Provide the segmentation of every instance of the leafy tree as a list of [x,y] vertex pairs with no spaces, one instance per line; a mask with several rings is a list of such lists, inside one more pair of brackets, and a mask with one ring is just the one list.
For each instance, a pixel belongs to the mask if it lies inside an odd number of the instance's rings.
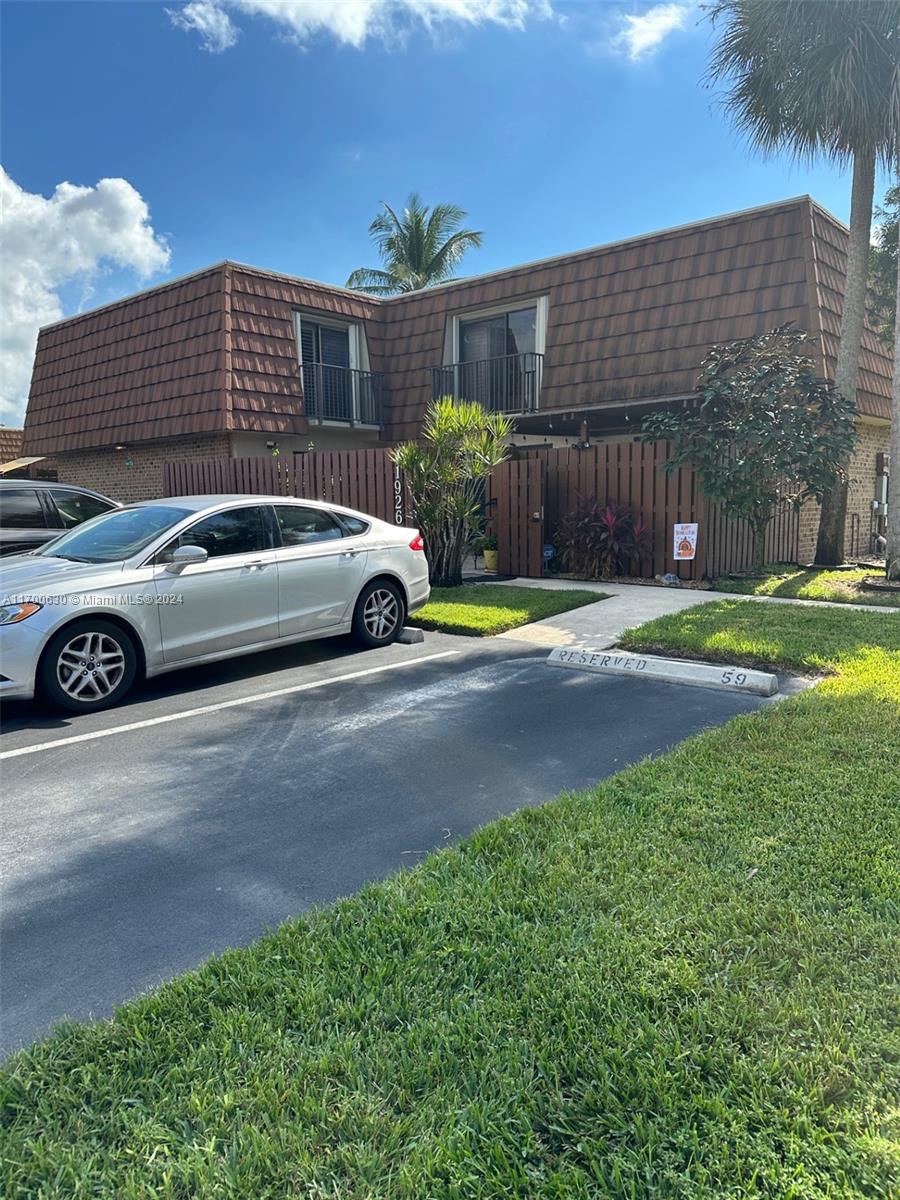
[[685,464],[697,471],[704,494],[718,503],[726,514],[748,521],[753,539],[753,572],[759,575],[763,570],[765,530],[778,505],[785,501],[798,505],[808,498],[820,499],[854,445],[854,406],[828,381],[815,375],[811,357],[803,351],[814,341],[807,333],[783,327],[768,333],[712,347],[704,360],[697,384],[697,400],[681,409],[657,412],[644,419],[642,434],[645,441],[670,440],[675,452],[665,468],[670,472]]
[[[876,165],[879,159],[887,166],[896,161],[900,144],[900,0],[713,0],[710,18],[723,28],[709,68],[712,80],[729,80],[726,108],[737,124],[764,152],[785,149],[804,159],[823,155],[837,162],[852,162],[850,232],[841,329],[835,377],[837,391],[855,401],[866,302],[866,282]],[[816,560],[826,565],[842,561],[847,492],[845,471],[837,474],[823,497]]]
[[870,254],[868,316],[870,326],[886,345],[893,348],[896,313],[896,290],[898,267],[898,227],[900,223],[900,183],[888,188],[883,203],[874,211],[877,235]]
[[514,425],[501,413],[489,413],[479,404],[445,397],[430,405],[426,413],[420,441],[404,443],[392,451],[392,459],[404,473],[410,494],[414,519],[422,533],[433,585],[441,587],[459,586],[462,581],[462,564],[468,547],[481,531],[481,501],[485,481],[492,470],[509,456],[509,439]]
[[441,204],[428,209],[417,193],[411,193],[400,218],[386,202],[382,202],[383,211],[376,216],[370,225],[369,231],[382,259],[383,269],[359,268],[348,277],[346,286],[377,295],[391,295],[417,290],[450,280],[468,249],[482,246],[483,233],[460,228],[467,215],[461,207],[451,204]]

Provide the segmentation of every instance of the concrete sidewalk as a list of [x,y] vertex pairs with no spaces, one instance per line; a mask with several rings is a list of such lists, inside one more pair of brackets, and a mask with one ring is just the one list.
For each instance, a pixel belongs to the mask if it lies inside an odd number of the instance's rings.
[[589,646],[595,649],[603,649],[615,645],[624,631],[661,616],[679,612],[697,605],[723,600],[749,600],[754,602],[848,609],[899,615],[900,610],[872,605],[850,605],[828,602],[752,596],[695,589],[553,579],[518,578],[510,581],[498,581],[496,586],[523,586],[554,589],[595,591],[607,595],[607,599],[499,634],[503,638],[549,648],[557,646]]

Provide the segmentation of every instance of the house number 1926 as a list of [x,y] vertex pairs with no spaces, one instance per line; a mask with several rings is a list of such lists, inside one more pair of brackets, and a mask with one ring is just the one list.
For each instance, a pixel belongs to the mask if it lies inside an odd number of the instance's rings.
[[398,470],[395,469],[393,487],[394,485],[395,522],[398,526],[402,526],[404,522],[403,507],[403,483]]

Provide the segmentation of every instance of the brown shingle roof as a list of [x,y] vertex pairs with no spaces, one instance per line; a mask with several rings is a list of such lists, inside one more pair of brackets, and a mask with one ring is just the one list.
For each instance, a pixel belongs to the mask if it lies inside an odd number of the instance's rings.
[[[819,320],[817,332],[821,332],[827,372],[833,378],[836,364],[847,257],[848,231],[830,213],[812,203],[811,208],[812,234],[812,279],[816,301],[814,308]],[[866,328],[863,335],[858,384],[858,402],[860,411],[867,415],[890,419],[892,367],[891,358],[885,346],[870,329]]]
[[[441,363],[447,317],[452,313],[544,295],[550,297],[541,408],[562,410],[684,395],[693,389],[697,368],[711,343],[747,336],[790,321],[823,335],[824,365],[833,372],[848,231],[806,196],[772,205],[500,271],[385,300],[234,263],[225,263],[43,329],[39,338],[26,425],[26,453],[34,454],[210,431],[249,430],[270,433],[304,433],[306,428],[292,316],[298,310],[318,311],[363,323],[372,370],[385,372],[388,434],[396,439],[415,435],[431,390],[431,368]],[[884,347],[867,333],[861,368],[859,406],[864,414],[888,416],[891,364]]]
[[225,334],[224,269],[221,265],[42,329],[39,337],[26,420],[25,439],[28,454],[38,454],[223,429],[225,425]]
[[23,437],[23,430],[19,428],[12,428],[0,426],[0,465],[22,457]]

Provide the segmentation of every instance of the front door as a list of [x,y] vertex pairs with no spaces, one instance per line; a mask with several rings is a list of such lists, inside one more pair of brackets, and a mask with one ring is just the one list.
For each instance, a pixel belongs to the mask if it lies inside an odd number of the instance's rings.
[[278,638],[278,585],[274,551],[271,545],[267,515],[263,506],[254,505],[225,510],[199,520],[165,548],[169,551],[188,544],[204,548],[209,556],[206,562],[188,565],[176,574],[157,564],[155,578],[164,662],[173,663]]
[[361,536],[347,536],[334,517],[325,510],[293,504],[275,505],[274,509],[283,545],[276,551],[279,592],[279,636],[286,637],[328,630],[348,619],[361,586],[366,560],[366,553]]

